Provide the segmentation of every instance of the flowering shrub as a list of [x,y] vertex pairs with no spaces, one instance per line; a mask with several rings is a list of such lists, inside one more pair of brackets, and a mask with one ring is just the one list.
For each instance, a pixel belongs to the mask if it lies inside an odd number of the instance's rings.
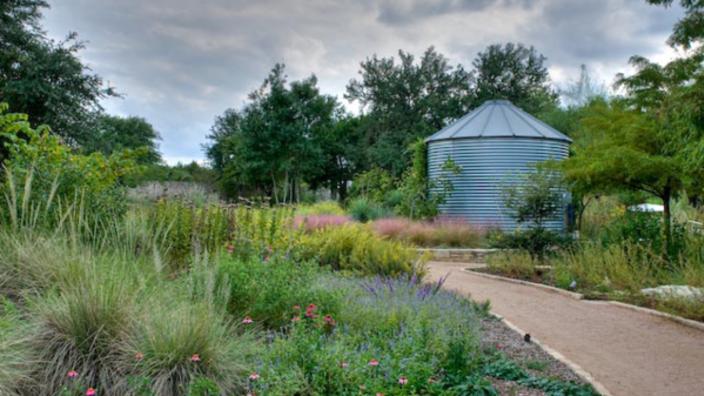
[[349,217],[340,215],[323,214],[325,215],[316,215],[296,216],[294,219],[294,227],[297,229],[301,229],[307,233],[325,228],[338,226],[349,223],[351,221]]
[[422,285],[414,278],[399,279],[379,278],[364,280],[324,277],[319,280],[325,288],[344,291],[347,301],[336,316],[328,318],[319,307],[315,309],[322,315],[292,322],[286,336],[277,337],[264,351],[257,366],[261,378],[251,390],[269,395],[284,395],[309,392],[315,394],[382,394],[390,395],[441,394],[446,384],[443,375],[450,366],[453,348],[463,347],[462,358],[468,368],[478,356],[476,340],[476,314],[470,303],[459,296],[440,290],[438,285]]
[[472,226],[463,219],[442,218],[431,221],[424,222],[414,221],[402,218],[388,218],[374,221],[372,224],[373,229],[380,235],[393,239],[407,241],[419,246],[428,247],[477,247],[481,245],[483,238],[483,230]]
[[367,275],[386,275],[417,274],[421,275],[425,272],[424,259],[420,257],[413,247],[405,243],[397,241],[383,240],[371,230],[363,225],[357,224],[347,224],[339,227],[322,229],[300,237],[297,252],[305,260],[316,260],[322,265],[331,267],[336,270],[344,270]]

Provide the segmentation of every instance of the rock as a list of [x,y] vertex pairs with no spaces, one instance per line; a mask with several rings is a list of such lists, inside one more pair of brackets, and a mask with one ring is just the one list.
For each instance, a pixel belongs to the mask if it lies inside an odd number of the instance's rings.
[[641,293],[647,296],[664,299],[670,298],[691,299],[704,299],[704,289],[681,285],[665,285],[652,288],[641,289]]

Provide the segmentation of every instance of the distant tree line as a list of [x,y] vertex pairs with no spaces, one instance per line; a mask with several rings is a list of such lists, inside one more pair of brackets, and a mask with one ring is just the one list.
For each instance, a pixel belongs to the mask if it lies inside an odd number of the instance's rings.
[[246,105],[241,109],[229,109],[216,119],[205,150],[226,196],[257,194],[271,196],[274,202],[294,202],[300,199],[302,185],[314,189],[325,186],[341,201],[348,197],[347,185],[357,174],[374,169],[380,169],[399,182],[411,165],[413,143],[432,134],[471,109],[490,99],[507,99],[537,115],[558,110],[558,92],[551,87],[544,57],[531,47],[509,43],[492,45],[478,54],[469,72],[460,65],[450,65],[448,59],[431,47],[417,60],[409,53],[400,50],[397,57],[381,58],[375,55],[360,63],[359,79],[351,79],[344,98],[360,105],[362,112],[358,116],[347,113],[335,97],[320,94],[315,75],[300,81],[288,82],[283,64],[277,64],[259,89],[252,92]]

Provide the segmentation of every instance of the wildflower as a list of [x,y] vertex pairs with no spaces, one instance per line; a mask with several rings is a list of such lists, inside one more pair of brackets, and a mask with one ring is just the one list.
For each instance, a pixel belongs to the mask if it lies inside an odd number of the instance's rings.
[[375,367],[379,365],[379,361],[375,359],[371,359],[368,364],[370,366]]
[[245,316],[245,317],[242,321],[243,324],[249,324],[253,323],[253,321],[251,317],[247,316]]
[[503,345],[502,345],[498,343],[495,345],[496,349],[503,349]]
[[77,377],[78,375],[78,373],[74,370],[72,370],[68,372],[67,375],[70,379],[73,379]]
[[226,248],[226,249],[229,254],[233,254],[235,249],[233,244],[231,243],[229,243]]
[[259,379],[261,377],[255,372],[254,372],[250,374],[249,377],[250,380],[255,381]]
[[324,320],[324,321],[327,325],[334,326],[335,324],[335,320],[333,319],[331,315],[325,315]]
[[350,365],[347,362],[343,361],[340,364],[341,368],[345,369],[346,368]]
[[294,305],[293,308],[293,309],[297,311],[301,309],[300,305],[296,304],[298,305]]
[[378,392],[377,391],[376,396],[384,396],[384,394],[382,393]]
[[309,318],[314,318],[318,316],[315,314],[315,310],[317,309],[317,306],[314,304],[310,304],[306,309],[306,311],[305,316]]
[[193,354],[191,357],[191,362],[200,362],[201,360],[199,354]]
[[135,353],[135,357],[134,355],[135,360],[139,361],[143,360],[144,356],[143,353],[139,352]]
[[91,387],[92,388],[88,388],[85,393],[86,396],[94,396],[96,395],[96,391],[95,389]]
[[300,316],[294,316],[291,321],[294,322],[299,322],[301,320]]
[[406,385],[408,383],[408,379],[404,376],[400,376],[398,381],[400,385]]

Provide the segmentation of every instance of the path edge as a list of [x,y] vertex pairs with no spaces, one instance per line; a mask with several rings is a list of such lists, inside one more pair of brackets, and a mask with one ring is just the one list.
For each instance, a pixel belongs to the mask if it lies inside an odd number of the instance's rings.
[[[603,396],[613,396],[611,392],[601,383],[595,379],[592,375],[576,363],[567,358],[559,352],[544,344],[534,337],[531,337],[531,341],[537,345],[553,358],[565,365],[584,381],[590,384],[597,392]],[[527,334],[525,331],[495,312],[491,312],[491,315],[502,321],[505,325],[521,337]]]
[[570,298],[587,302],[592,303],[608,304],[657,317],[670,320],[687,327],[695,329],[700,331],[704,331],[704,323],[699,322],[679,316],[667,313],[644,307],[612,300],[586,300],[582,294],[534,282],[527,281],[491,274],[481,272],[470,269],[464,269],[462,270],[483,277],[496,280],[523,285],[536,288],[563,295]]

